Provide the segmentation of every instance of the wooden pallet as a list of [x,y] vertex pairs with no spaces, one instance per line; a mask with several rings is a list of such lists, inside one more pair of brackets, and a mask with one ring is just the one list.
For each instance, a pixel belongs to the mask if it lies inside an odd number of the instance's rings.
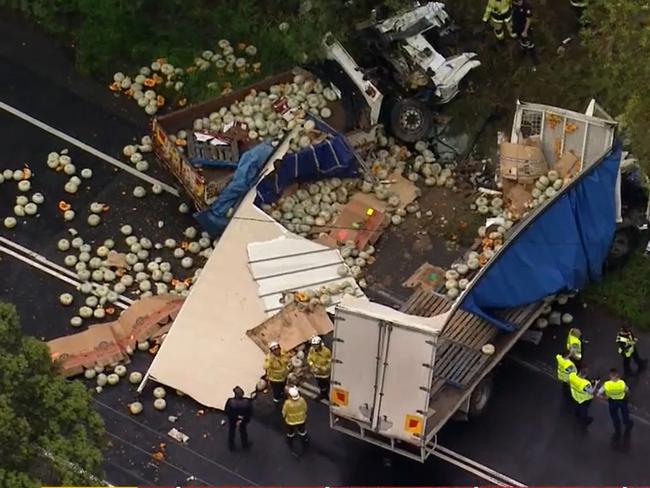
[[401,307],[401,311],[407,314],[425,317],[431,317],[448,311],[452,305],[451,301],[444,296],[427,289],[417,289]]

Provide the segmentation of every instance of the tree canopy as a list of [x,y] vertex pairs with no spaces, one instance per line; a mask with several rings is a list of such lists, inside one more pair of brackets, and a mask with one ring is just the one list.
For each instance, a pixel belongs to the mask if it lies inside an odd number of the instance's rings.
[[88,484],[88,474],[99,475],[102,458],[101,450],[104,440],[104,431],[102,419],[92,408],[90,394],[81,382],[67,380],[58,374],[56,366],[51,361],[47,345],[36,338],[24,336],[19,325],[19,319],[14,306],[0,302],[0,486],[15,488],[36,488],[43,482],[54,484]]

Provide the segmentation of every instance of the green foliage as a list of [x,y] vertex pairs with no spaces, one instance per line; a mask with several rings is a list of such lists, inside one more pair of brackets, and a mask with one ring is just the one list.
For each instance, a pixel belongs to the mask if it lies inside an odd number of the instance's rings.
[[599,304],[608,309],[617,316],[637,326],[650,330],[650,289],[650,258],[643,255],[640,248],[630,259],[624,267],[607,275],[602,282],[591,286],[585,291],[585,296],[588,300]]
[[66,380],[58,374],[56,367],[52,362],[46,344],[34,338],[22,336],[15,307],[0,302],[0,486],[30,488],[37,485],[37,481],[45,481],[51,484],[88,484],[88,477],[71,468],[71,462],[95,476],[100,472],[101,454],[104,433],[102,420],[92,408],[90,395],[81,382]]
[[[224,38],[235,44],[241,42],[258,46],[263,67],[255,78],[262,78],[319,56],[321,39],[326,32],[330,31],[343,38],[353,23],[368,16],[371,9],[382,3],[369,0],[355,1],[348,11],[349,15],[343,15],[340,5],[333,5],[332,0],[288,0],[284,1],[226,0],[0,0],[0,6],[9,7],[38,22],[51,33],[58,35],[73,46],[78,67],[82,70],[106,81],[115,71],[132,72],[158,58],[163,57],[176,66],[191,66],[194,58],[206,49],[214,49],[217,41]],[[208,73],[193,73],[186,82],[185,94],[193,101],[214,96],[218,87],[206,89]],[[388,10],[392,11],[410,3],[406,0],[383,0]],[[229,80],[235,88],[253,80],[236,76]],[[283,22],[289,23],[289,29],[284,33],[277,27]]]
[[588,71],[588,78],[594,94],[598,94],[605,106],[614,107],[619,111],[619,115],[627,142],[635,155],[643,164],[647,173],[650,173],[650,139],[646,136],[650,131],[650,120],[647,116],[650,112],[650,65],[647,61],[647,56],[650,46],[650,8],[647,2],[642,0],[590,0],[586,14],[589,28],[583,29],[582,36],[583,43],[587,51],[588,59],[585,65]]

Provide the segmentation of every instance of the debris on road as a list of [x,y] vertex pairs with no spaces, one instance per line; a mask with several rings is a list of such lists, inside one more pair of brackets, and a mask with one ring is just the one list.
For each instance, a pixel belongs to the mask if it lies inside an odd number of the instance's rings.
[[181,432],[175,428],[172,428],[168,433],[168,435],[179,442],[183,443],[187,443],[189,440],[189,436]]

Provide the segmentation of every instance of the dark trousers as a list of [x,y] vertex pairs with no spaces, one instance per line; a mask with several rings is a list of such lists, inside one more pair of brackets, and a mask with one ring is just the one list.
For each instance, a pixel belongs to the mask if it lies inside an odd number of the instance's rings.
[[297,433],[302,440],[305,441],[307,440],[307,435],[306,426],[305,422],[300,424],[292,425],[286,425],[286,435],[290,443]]
[[524,58],[529,56],[534,67],[539,64],[539,60],[536,49],[535,42],[534,44],[532,29],[529,29],[528,35],[526,38],[522,38],[521,33],[516,33],[522,50],[522,55]]
[[279,382],[273,381],[269,381],[271,387],[273,400],[275,403],[279,403],[284,399],[285,381]]
[[230,447],[234,447],[234,445],[236,430],[239,429],[242,446],[245,447],[249,444],[248,443],[247,422],[243,421],[239,423],[239,426],[237,426],[237,419],[229,419],[228,444]]
[[588,425],[591,421],[589,415],[589,410],[591,403],[591,399],[582,403],[576,403],[576,416],[580,422],[584,425]]
[[632,426],[632,422],[629,416],[628,402],[627,399],[617,400],[608,399],[609,409],[609,413],[616,433],[620,433],[621,427],[621,423],[625,426],[627,431]]
[[327,399],[329,395],[329,393],[330,381],[328,377],[316,377],[316,379],[320,392],[320,398],[323,399]]
[[632,360],[636,364],[638,371],[644,370],[645,364],[645,360],[641,359],[636,348],[630,357],[628,357],[622,354],[624,374],[629,376],[632,372],[631,367]]

